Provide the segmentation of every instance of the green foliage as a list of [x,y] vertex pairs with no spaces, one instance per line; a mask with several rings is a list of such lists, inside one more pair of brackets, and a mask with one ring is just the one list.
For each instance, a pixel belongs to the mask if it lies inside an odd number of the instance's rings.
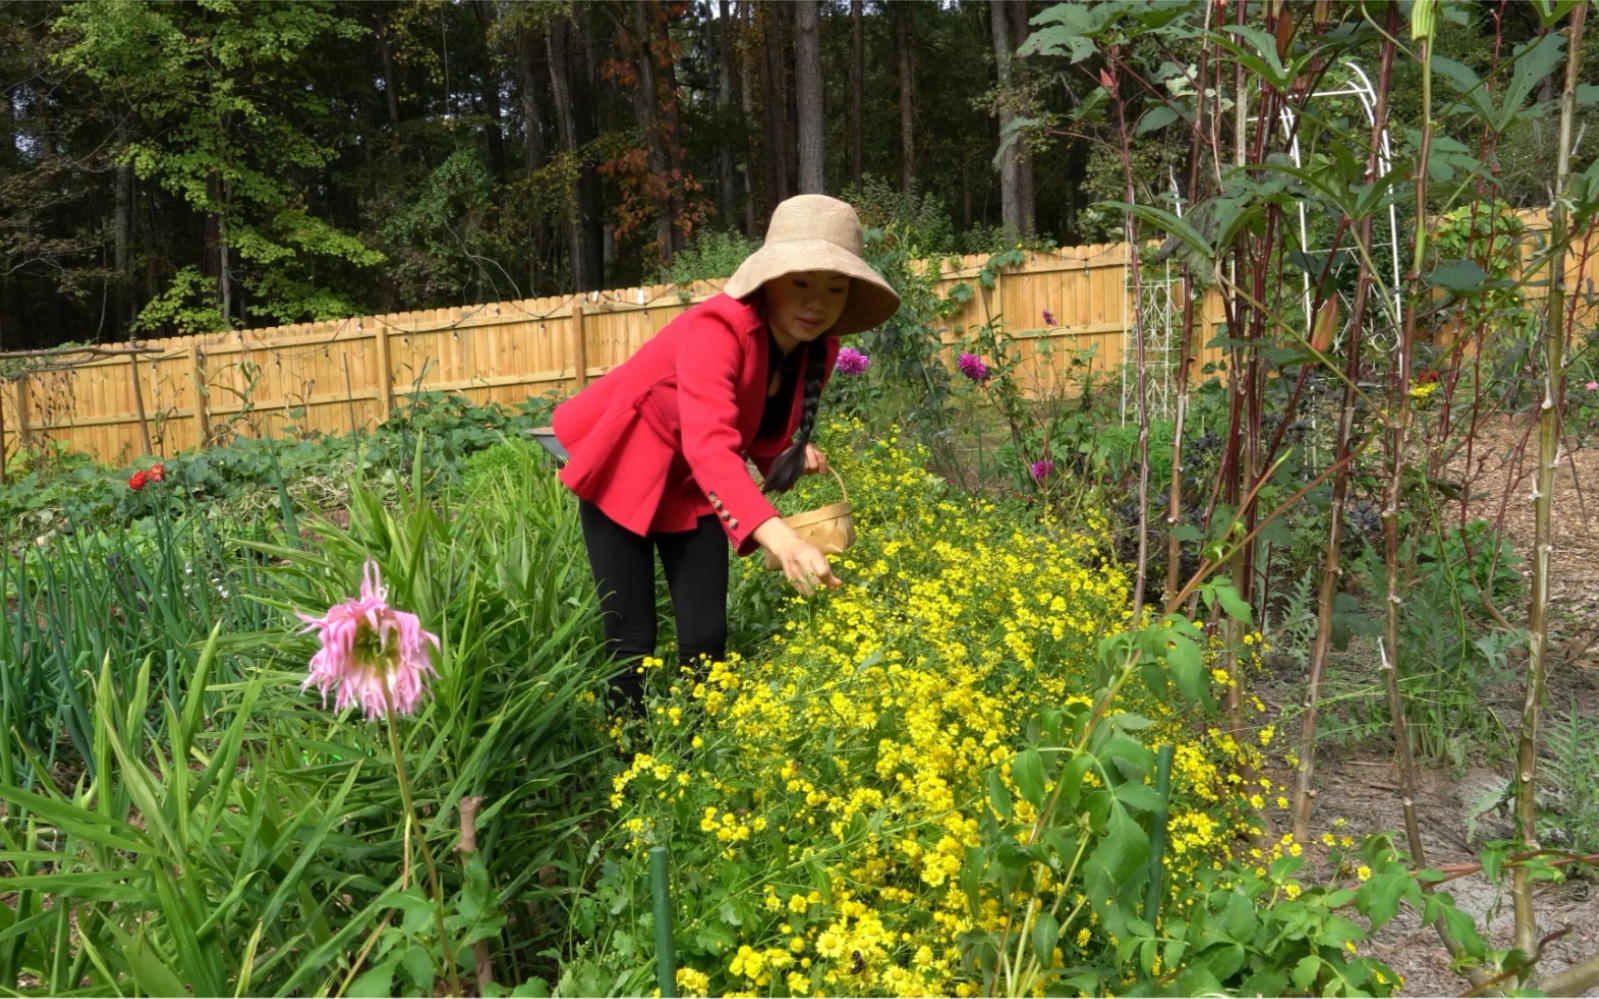
[[[277,322],[342,317],[358,311],[354,301],[331,290],[317,269],[344,264],[359,268],[381,263],[382,256],[307,209],[294,172],[325,168],[337,151],[316,133],[331,111],[327,101],[302,82],[311,55],[323,44],[347,44],[363,38],[364,31],[325,0],[281,6],[210,0],[189,7],[140,2],[66,8],[53,26],[69,43],[58,55],[59,65],[84,74],[134,114],[145,131],[125,145],[120,154],[140,178],[153,180],[195,210],[216,220],[223,252],[238,254],[233,264],[251,298],[245,312]],[[141,312],[138,328],[195,332],[227,328],[236,317],[215,312],[224,296],[206,293],[197,268],[184,266],[167,288]]]
[[750,240],[737,230],[722,231],[702,229],[697,231],[687,245],[675,254],[670,267],[662,269],[655,278],[656,283],[669,283],[686,286],[694,282],[729,278],[749,255],[759,248],[759,242]]
[[1540,840],[1580,854],[1599,853],[1599,724],[1573,706],[1563,718],[1552,719],[1546,753],[1540,764],[1540,780],[1544,784],[1539,828]]
[[[20,595],[26,613],[7,618],[6,645],[56,642],[47,632],[19,636],[17,618],[72,616],[77,632],[60,638],[97,680],[83,683],[65,727],[87,737],[81,762],[19,737],[29,730],[13,714],[0,747],[0,790],[9,816],[0,833],[4,981],[31,977],[43,992],[85,994],[298,994],[334,991],[351,978],[383,994],[427,995],[444,970],[431,901],[419,894],[415,861],[408,859],[393,761],[381,729],[354,716],[336,717],[298,688],[311,647],[288,611],[321,609],[350,595],[366,556],[378,560],[393,604],[417,612],[440,637],[434,698],[403,729],[406,764],[434,853],[443,859],[450,952],[468,961],[472,940],[510,935],[500,957],[501,974],[540,963],[566,903],[566,882],[540,873],[576,869],[592,814],[599,730],[592,692],[602,651],[575,510],[543,461],[521,451],[520,458],[477,476],[476,492],[451,495],[449,518],[421,494],[419,461],[391,507],[369,488],[355,486],[348,530],[316,518],[305,521],[315,546],[287,537],[245,541],[274,564],[228,580],[227,615],[208,619],[202,589],[173,590],[167,577],[147,582],[136,560],[127,579],[96,584],[90,567],[70,578],[55,576]],[[149,585],[155,648],[86,635],[111,599],[91,586]],[[449,860],[457,805],[468,794],[486,800],[477,818],[479,853],[462,867]],[[52,695],[16,688],[3,701],[14,714],[29,696],[48,704]],[[165,537],[153,557],[181,560],[181,537]],[[29,682],[29,673],[7,667],[6,683]],[[361,968],[352,963],[368,941],[373,944]],[[230,563],[253,564],[233,550]]]

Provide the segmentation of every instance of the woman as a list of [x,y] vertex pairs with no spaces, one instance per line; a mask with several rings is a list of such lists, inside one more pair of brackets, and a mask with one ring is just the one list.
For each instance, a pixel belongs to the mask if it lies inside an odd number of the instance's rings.
[[838,337],[876,327],[895,313],[899,297],[862,258],[863,229],[851,205],[822,195],[802,195],[777,206],[764,245],[741,265],[722,293],[676,317],[630,359],[554,410],[554,434],[570,455],[560,480],[579,497],[581,523],[601,602],[608,648],[624,668],[612,680],[613,699],[641,708],[643,692],[638,660],[655,653],[654,552],[660,553],[676,617],[681,663],[725,656],[729,540],[741,557],[761,547],[780,559],[786,577],[803,593],[840,586],[824,554],[785,525],[747,469],[746,458],[762,473],[765,491],[787,491],[803,475],[827,470],[826,459],[810,442],[821,392],[838,354]]

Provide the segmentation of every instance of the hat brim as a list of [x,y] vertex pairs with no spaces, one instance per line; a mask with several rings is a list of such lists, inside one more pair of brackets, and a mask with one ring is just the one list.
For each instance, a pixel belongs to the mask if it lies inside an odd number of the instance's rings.
[[725,285],[723,291],[733,298],[743,299],[759,290],[766,281],[801,271],[833,271],[851,277],[850,293],[839,319],[828,330],[826,335],[841,336],[873,329],[893,316],[900,304],[900,297],[877,272],[859,256],[826,239],[805,240],[789,240],[764,246],[747,258]]

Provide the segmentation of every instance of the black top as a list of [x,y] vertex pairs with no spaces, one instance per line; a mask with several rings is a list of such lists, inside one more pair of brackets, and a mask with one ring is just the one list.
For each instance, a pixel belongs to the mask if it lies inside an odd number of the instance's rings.
[[780,376],[780,383],[776,394],[767,396],[757,436],[761,438],[774,438],[783,436],[792,408],[794,396],[806,350],[798,347],[788,355],[784,355],[774,336],[768,329],[769,355],[767,382],[768,390],[773,376]]

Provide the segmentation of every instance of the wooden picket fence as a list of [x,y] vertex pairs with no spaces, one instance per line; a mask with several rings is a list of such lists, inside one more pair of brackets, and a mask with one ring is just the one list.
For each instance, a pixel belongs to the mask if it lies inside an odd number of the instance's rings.
[[[530,397],[567,395],[625,360],[678,313],[720,291],[718,282],[689,286],[663,285],[143,341],[138,354],[118,353],[71,365],[36,365],[29,373],[8,378],[0,389],[0,445],[8,455],[19,447],[50,441],[109,464],[122,464],[143,453],[168,456],[238,434],[344,433],[373,428],[416,391],[456,392],[476,403],[518,404]],[[1065,391],[1087,371],[1109,376],[1122,366],[1134,312],[1128,289],[1127,245],[1115,243],[1027,253],[1021,265],[1001,270],[990,288],[978,279],[988,257],[970,256],[941,261],[937,290],[944,295],[963,282],[973,291],[941,324],[940,335],[951,346],[973,325],[999,320],[1022,356],[1021,375],[1026,390],[1036,395]],[[1207,345],[1222,319],[1220,299],[1212,292],[1198,305],[1197,343]],[[1195,368],[1221,357],[1219,349],[1202,349]]]

